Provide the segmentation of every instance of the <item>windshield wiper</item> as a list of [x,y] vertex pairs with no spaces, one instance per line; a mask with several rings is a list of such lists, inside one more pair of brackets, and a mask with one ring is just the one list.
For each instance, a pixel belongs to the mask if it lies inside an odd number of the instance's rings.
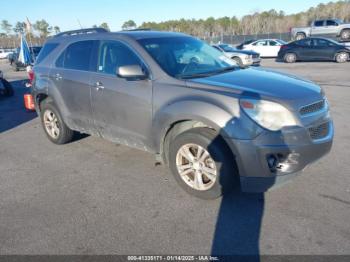
[[237,68],[237,66],[232,66],[221,69],[209,72],[199,73],[187,75],[178,75],[177,77],[181,79],[188,79],[195,78],[206,77],[214,75],[219,74],[230,71],[238,69]]

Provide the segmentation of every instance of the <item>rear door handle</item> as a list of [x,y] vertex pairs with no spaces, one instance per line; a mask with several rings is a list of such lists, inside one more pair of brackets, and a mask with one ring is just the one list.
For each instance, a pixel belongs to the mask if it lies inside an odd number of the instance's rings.
[[62,77],[58,72],[55,76],[56,80],[58,81],[62,79]]
[[105,89],[104,88],[104,87],[102,83],[98,81],[98,82],[95,83],[95,87],[97,91]]

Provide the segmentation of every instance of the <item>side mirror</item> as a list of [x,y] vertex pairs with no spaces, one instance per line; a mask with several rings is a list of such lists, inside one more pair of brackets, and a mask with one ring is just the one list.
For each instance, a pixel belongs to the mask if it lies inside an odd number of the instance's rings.
[[142,80],[147,79],[148,76],[147,75],[144,71],[140,65],[129,65],[127,66],[122,66],[118,68],[117,67],[117,72],[116,72],[118,77],[127,79],[128,80]]

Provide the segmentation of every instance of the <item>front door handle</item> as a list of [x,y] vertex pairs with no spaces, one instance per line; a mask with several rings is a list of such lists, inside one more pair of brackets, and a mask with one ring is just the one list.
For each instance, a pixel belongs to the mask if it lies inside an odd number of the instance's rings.
[[104,88],[104,87],[102,83],[98,81],[98,82],[95,83],[95,87],[97,91],[105,89]]

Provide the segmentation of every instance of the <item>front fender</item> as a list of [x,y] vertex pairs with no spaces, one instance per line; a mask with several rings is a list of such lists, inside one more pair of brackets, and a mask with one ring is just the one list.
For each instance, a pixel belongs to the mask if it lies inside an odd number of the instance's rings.
[[168,131],[175,123],[188,120],[197,121],[216,130],[225,138],[247,139],[251,139],[261,132],[261,129],[242,112],[242,114],[237,100],[235,105],[231,105],[233,109],[231,113],[215,104],[213,104],[203,101],[185,100],[187,101],[179,101],[171,104],[157,111],[154,116],[153,129],[153,139],[155,147],[159,153],[161,150],[162,143]]

